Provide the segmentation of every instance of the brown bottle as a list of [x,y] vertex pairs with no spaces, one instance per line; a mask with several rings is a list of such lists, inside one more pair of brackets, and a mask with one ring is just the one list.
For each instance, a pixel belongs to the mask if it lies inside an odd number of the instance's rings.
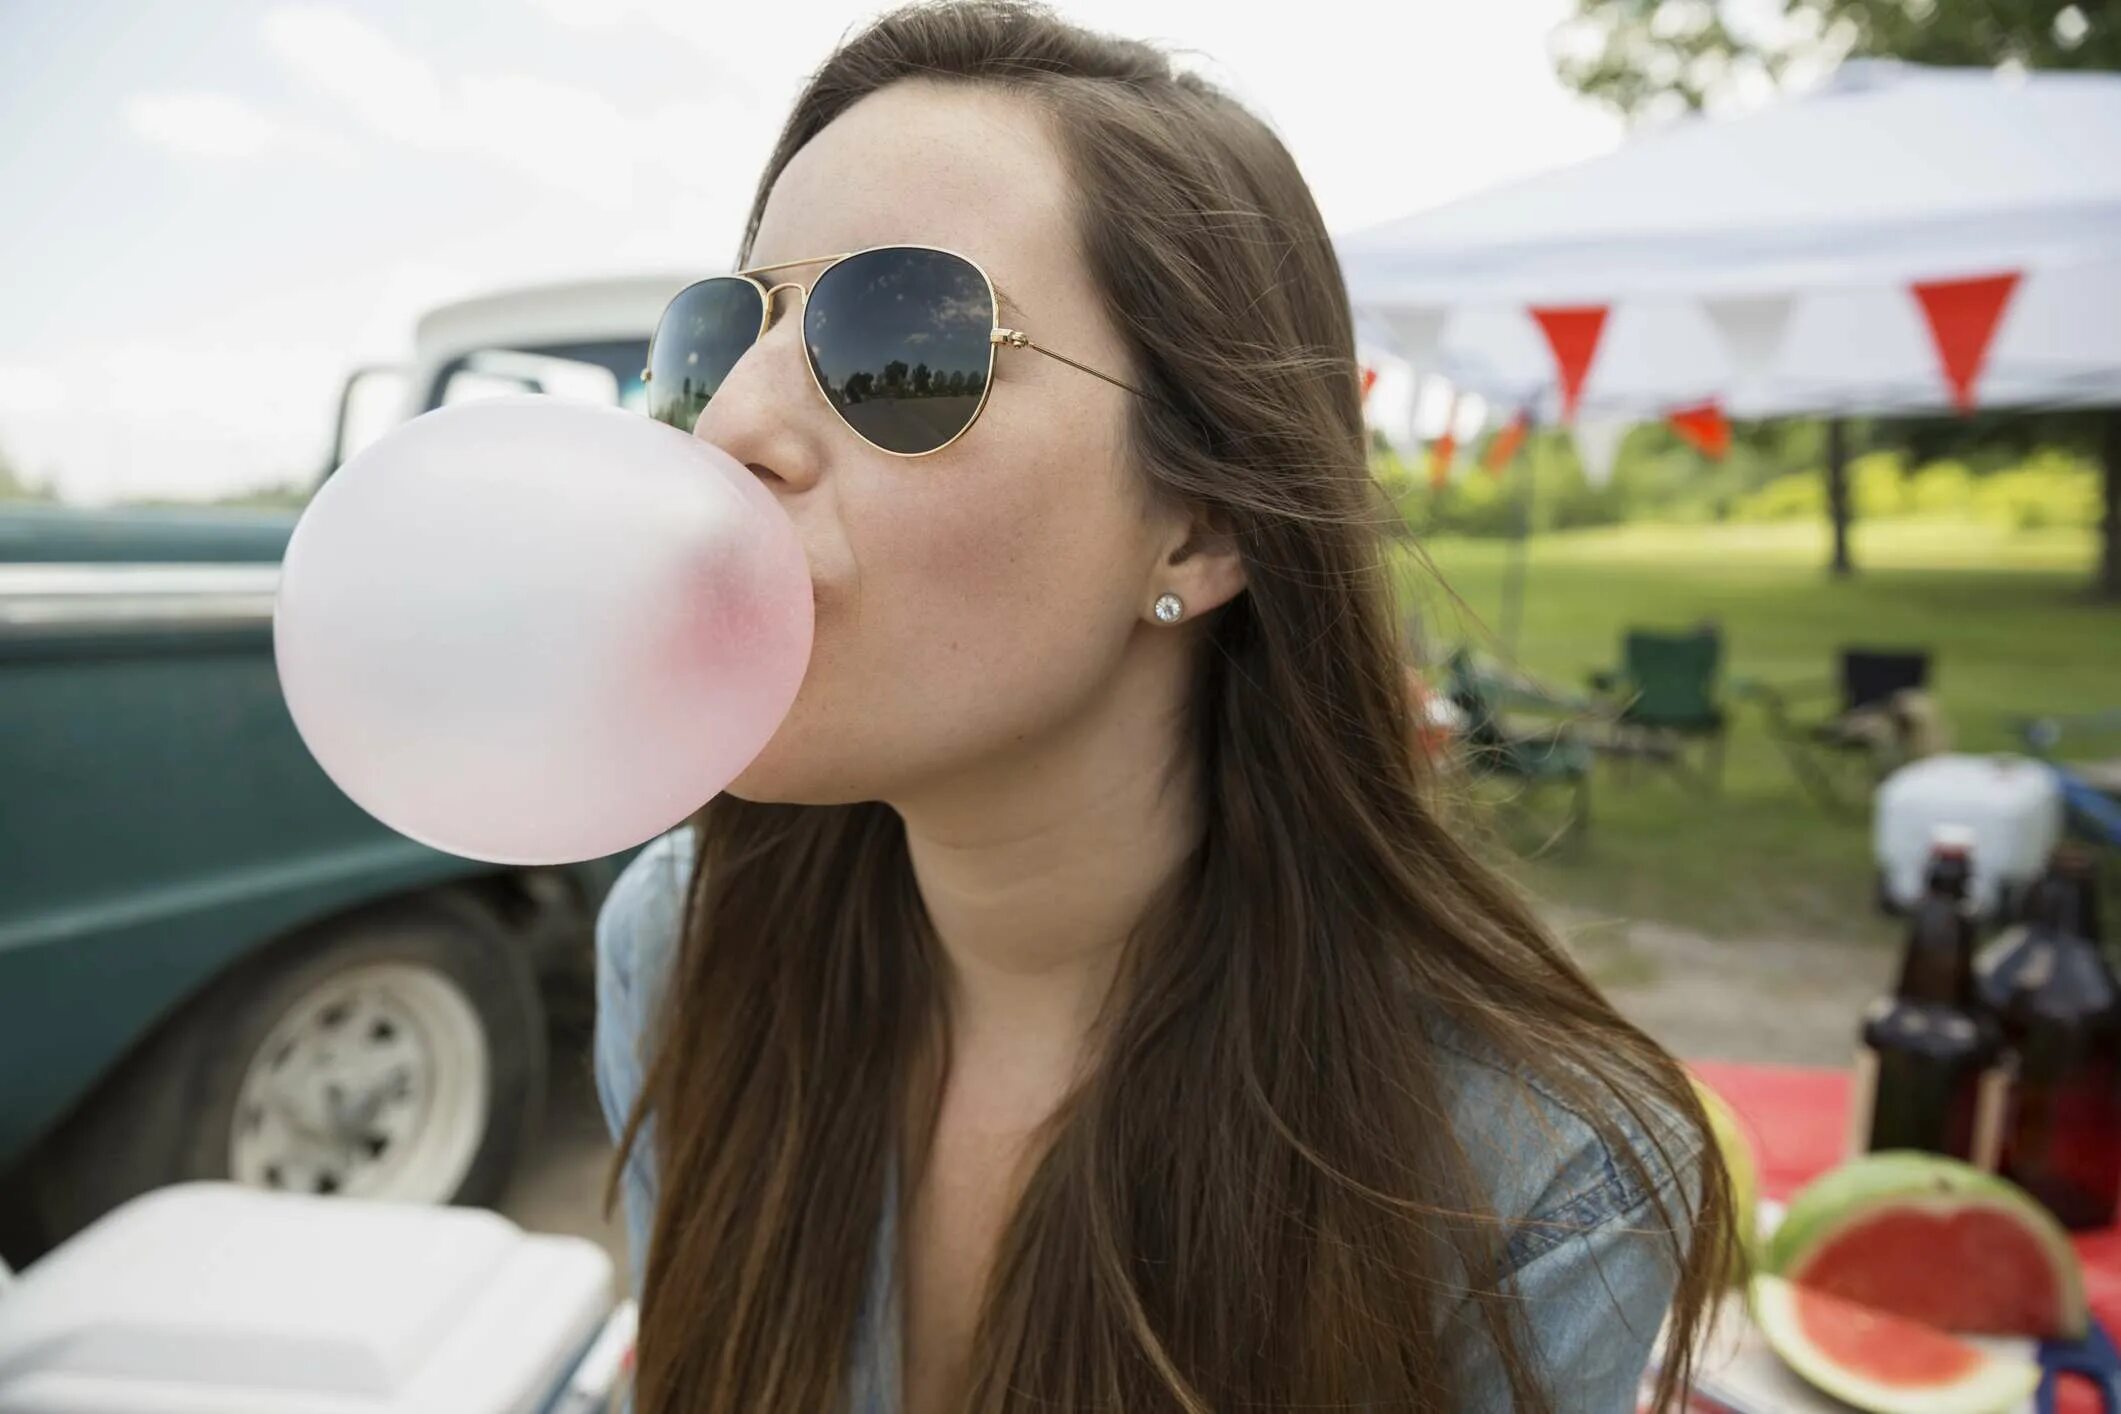
[[2101,951],[2095,874],[2088,854],[2065,846],[2027,898],[2023,923],[2001,934],[1977,959],[1978,984],[1983,1001],[2001,1022],[2015,1070],[1998,1171],[2036,1196],[2069,1228],[2110,1225],[2121,1200],[2121,988]]
[[1897,986],[1866,1010],[1857,1059],[1849,1141],[1850,1152],[1913,1148],[1950,1156],[1990,1169],[1994,1165],[2007,1076],[2001,1030],[1979,1004],[1973,978],[1974,926],[1966,901],[1971,868],[1969,831],[1944,825],[1934,835],[1924,894],[1912,911]]

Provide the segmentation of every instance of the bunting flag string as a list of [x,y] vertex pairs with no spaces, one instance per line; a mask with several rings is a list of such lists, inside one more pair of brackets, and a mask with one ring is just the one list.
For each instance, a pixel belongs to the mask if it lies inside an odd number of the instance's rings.
[[1484,467],[1493,475],[1500,476],[1505,472],[1526,439],[1531,425],[1529,410],[1520,409],[1502,429],[1490,440],[1483,457]]
[[1608,313],[1607,305],[1565,307],[1533,306],[1529,311],[1544,333],[1556,364],[1562,397],[1562,421],[1573,422],[1595,356]]
[[1593,487],[1604,487],[1611,481],[1619,450],[1631,426],[1627,420],[1620,418],[1590,418],[1579,421],[1572,426],[1571,431],[1586,482]]
[[1739,386],[1767,377],[1777,360],[1794,303],[1788,295],[1754,296],[1713,298],[1703,301],[1703,309],[1721,339]]
[[1447,486],[1456,451],[1456,438],[1448,428],[1430,443],[1429,454],[1428,480],[1432,491],[1439,492]]
[[1419,370],[1434,372],[1448,311],[1442,308],[1393,309],[1385,317],[1384,322],[1397,346],[1396,353]]
[[1443,430],[1430,444],[1429,453],[1428,478],[1432,492],[1441,492],[1447,484],[1457,448],[1455,430],[1459,405],[1459,394],[1453,390]]
[[1719,404],[1711,400],[1697,405],[1675,410],[1668,415],[1668,422],[1679,437],[1713,460],[1721,460],[1728,454],[1731,443],[1731,428]]
[[2005,309],[2020,279],[2016,271],[1966,279],[1916,282],[1910,288],[1920,304],[1956,407],[1963,413],[1972,411],[1976,402],[1974,389]]

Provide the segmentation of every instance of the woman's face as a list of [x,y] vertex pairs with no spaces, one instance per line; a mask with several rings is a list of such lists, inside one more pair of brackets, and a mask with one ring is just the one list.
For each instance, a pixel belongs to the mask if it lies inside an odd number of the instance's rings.
[[[773,326],[728,375],[695,429],[764,477],[797,527],[816,581],[816,635],[809,671],[794,706],[770,744],[730,788],[743,799],[818,804],[902,797],[1061,732],[1110,683],[1138,634],[1159,632],[1149,606],[1175,576],[1157,569],[1184,535],[1183,522],[1154,508],[1123,440],[1132,394],[1029,350],[997,349],[989,398],[977,424],[943,452],[916,458],[891,457],[856,438],[819,397],[807,370],[794,291],[780,293]],[[1075,221],[1059,158],[1034,107],[985,89],[908,80],[871,94],[848,109],[795,156],[773,186],[750,258],[754,267],[898,242],[940,246],[975,259],[1014,304],[999,321],[1086,365],[1135,382],[1073,241]],[[820,267],[800,267],[766,279],[811,281]]]

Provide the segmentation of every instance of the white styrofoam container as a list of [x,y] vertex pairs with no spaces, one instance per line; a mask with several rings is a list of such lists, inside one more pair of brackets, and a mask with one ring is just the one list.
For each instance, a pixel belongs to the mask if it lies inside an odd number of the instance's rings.
[[612,1310],[611,1263],[600,1247],[581,1238],[528,1234],[493,1212],[262,1192],[226,1183],[190,1183],[157,1190],[117,1209],[0,1288],[0,1409],[14,1414],[527,1414],[543,1408]]
[[1970,903],[1982,913],[1994,915],[2002,898],[2016,894],[2041,873],[2063,830],[2063,804],[2059,786],[2049,767],[2024,757],[1944,754],[1915,761],[1893,772],[1874,795],[1873,845],[1884,889],[1896,907],[1911,908],[1921,895],[1932,833],[1939,825],[1961,825],[1972,832]]

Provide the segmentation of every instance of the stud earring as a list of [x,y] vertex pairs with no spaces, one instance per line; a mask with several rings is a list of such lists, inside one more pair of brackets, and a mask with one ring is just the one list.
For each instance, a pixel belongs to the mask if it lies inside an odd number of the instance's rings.
[[1167,592],[1156,598],[1153,607],[1153,612],[1158,621],[1165,624],[1175,623],[1182,617],[1184,610],[1183,601],[1175,594]]

